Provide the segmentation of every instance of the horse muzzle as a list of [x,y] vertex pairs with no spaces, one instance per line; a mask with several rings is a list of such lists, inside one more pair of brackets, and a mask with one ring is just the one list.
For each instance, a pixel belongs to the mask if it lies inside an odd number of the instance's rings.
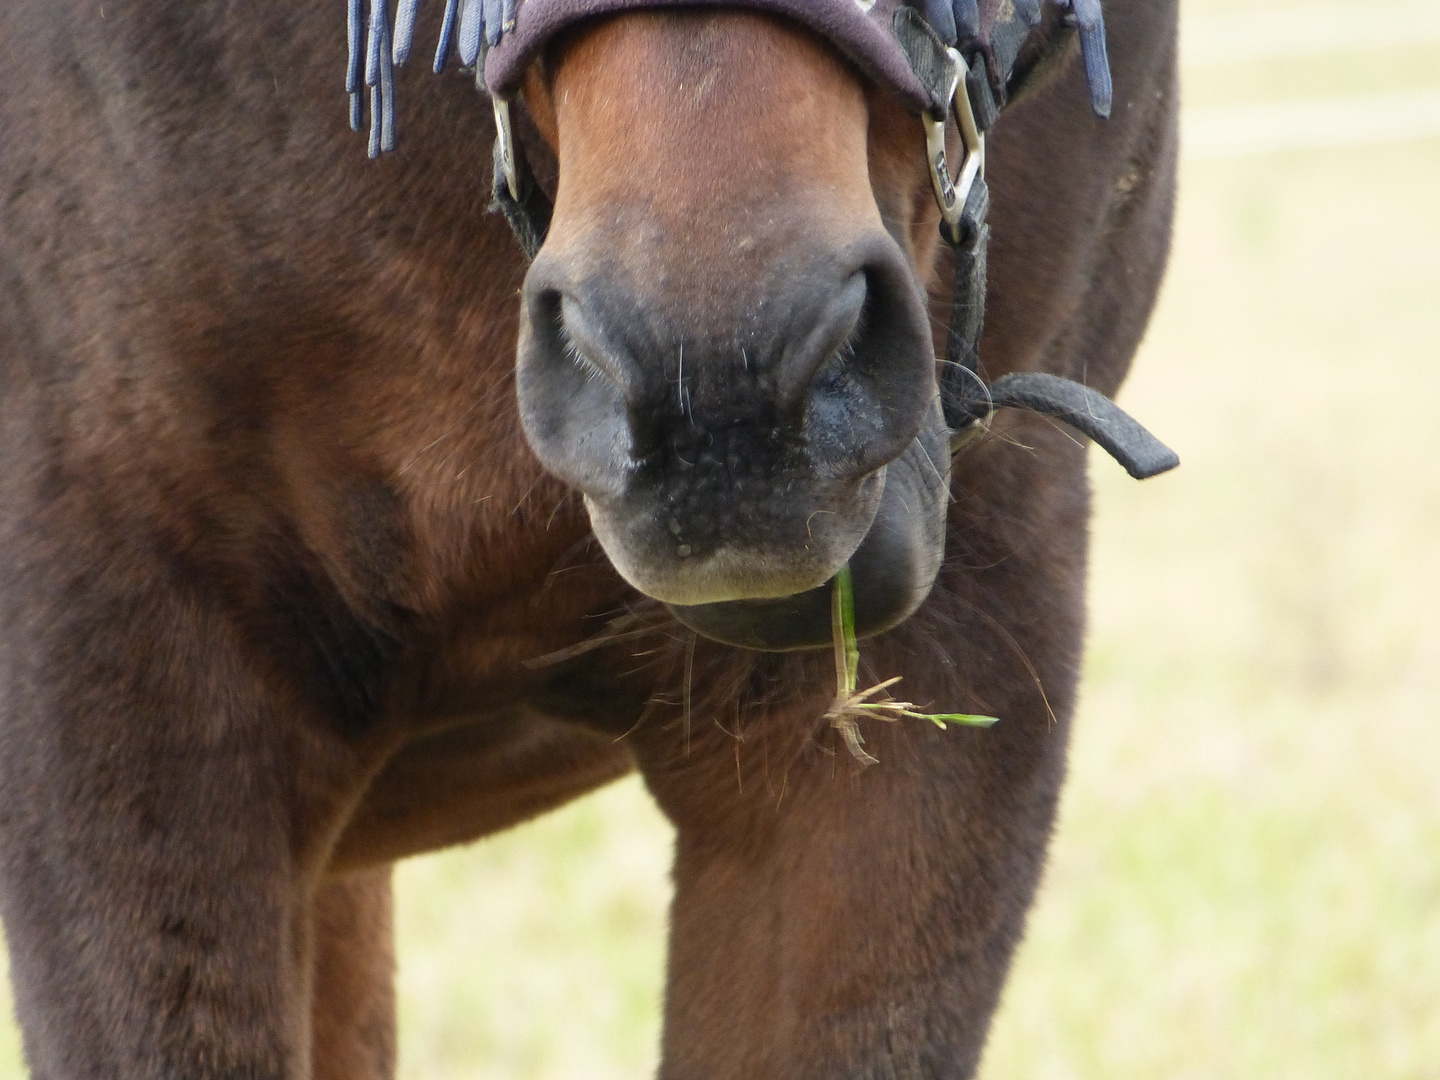
[[680,621],[711,638],[750,648],[785,650],[824,645],[830,633],[828,582],[849,561],[856,584],[858,632],[875,634],[907,617],[927,595],[941,558],[948,487],[948,436],[938,404],[923,298],[905,257],[887,235],[878,235],[838,249],[817,250],[799,268],[789,260],[747,294],[707,293],[708,312],[635,282],[610,260],[605,275],[577,272],[585,260],[546,251],[537,258],[526,284],[517,380],[522,419],[529,442],[547,469],[582,491],[596,536],[619,573],[642,593],[669,604]]

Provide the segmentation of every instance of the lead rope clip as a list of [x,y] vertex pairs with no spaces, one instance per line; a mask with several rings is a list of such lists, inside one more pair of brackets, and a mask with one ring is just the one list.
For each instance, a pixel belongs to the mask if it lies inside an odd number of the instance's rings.
[[[977,180],[983,180],[985,169],[985,135],[979,128],[968,90],[963,88],[968,66],[957,49],[947,48],[946,55],[951,67],[943,115],[938,119],[928,112],[922,115],[927,146],[927,155],[932,186],[942,215],[942,231],[951,244],[960,243],[961,224],[967,202]],[[951,179],[946,142],[948,119],[954,113],[965,150],[965,158],[955,179]]]

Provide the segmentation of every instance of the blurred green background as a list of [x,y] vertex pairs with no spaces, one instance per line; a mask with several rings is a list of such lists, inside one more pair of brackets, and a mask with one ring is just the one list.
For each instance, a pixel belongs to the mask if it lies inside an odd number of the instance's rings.
[[[1440,441],[1440,3],[1188,0],[1185,7],[1186,142],[1176,244],[1163,301],[1122,401],[1182,453],[1181,471],[1139,486],[1097,455],[1091,634],[1068,785],[1046,880],[985,1056],[982,1080],[1440,1079]],[[633,779],[538,822],[467,850],[413,861],[398,870],[402,1073],[406,1079],[599,1080],[647,1077],[656,1065],[670,831]],[[0,1078],[23,1076],[14,1025],[0,1026]]]

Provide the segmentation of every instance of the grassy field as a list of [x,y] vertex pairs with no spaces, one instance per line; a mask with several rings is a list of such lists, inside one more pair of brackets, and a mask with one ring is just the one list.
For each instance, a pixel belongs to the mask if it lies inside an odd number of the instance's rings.
[[[983,1064],[984,1080],[1440,1080],[1440,450],[1440,138],[1417,137],[1355,148],[1318,146],[1279,154],[1234,154],[1211,139],[1185,162],[1175,256],[1161,308],[1122,400],[1182,453],[1180,472],[1139,486],[1097,454],[1091,637],[1069,781],[1048,875]],[[555,815],[470,850],[415,861],[399,869],[403,1075],[406,1079],[591,1080],[649,1075],[656,1060],[669,831],[632,780]],[[1418,35],[1404,45],[1373,47],[1359,60],[1319,51],[1225,64],[1206,54],[1186,70],[1187,105],[1202,126],[1218,107],[1374,92],[1407,93],[1440,85],[1440,41]],[[1201,44],[1217,18],[1275,8],[1258,0],[1196,0],[1186,8]],[[0,1078],[22,1075],[13,1027],[0,1027]],[[1374,17],[1371,0],[1348,5],[1358,25]]]

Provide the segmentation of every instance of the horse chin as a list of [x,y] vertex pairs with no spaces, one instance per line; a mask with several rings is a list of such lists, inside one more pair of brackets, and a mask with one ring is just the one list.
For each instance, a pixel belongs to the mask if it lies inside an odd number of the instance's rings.
[[[918,609],[930,593],[943,558],[945,523],[949,487],[948,450],[943,426],[928,425],[909,450],[887,468],[884,492],[873,523],[849,559],[854,591],[856,634],[860,637],[875,636],[900,624]],[[833,580],[784,597],[666,605],[675,618],[690,630],[723,644],[761,651],[782,652],[831,647]]]

